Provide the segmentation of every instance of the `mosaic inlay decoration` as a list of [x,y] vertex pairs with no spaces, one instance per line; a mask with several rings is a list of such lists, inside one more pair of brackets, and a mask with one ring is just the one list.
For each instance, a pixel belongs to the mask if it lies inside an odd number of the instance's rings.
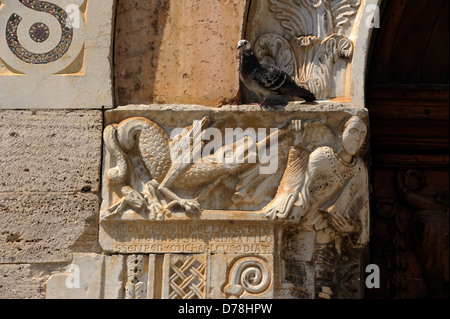
[[35,42],[40,43],[45,41],[48,39],[50,32],[48,26],[43,23],[36,23],[30,28],[29,32],[30,36]]
[[[55,17],[61,25],[62,36],[57,46],[47,53],[39,54],[31,52],[25,49],[20,43],[17,30],[22,19],[19,15],[15,13],[11,15],[8,21],[6,29],[6,38],[9,49],[21,60],[27,63],[34,64],[46,64],[60,59],[68,50],[72,42],[73,34],[73,29],[67,25],[67,13],[57,5],[42,1],[34,0],[17,0],[23,5],[33,10],[47,13]],[[40,22],[36,22],[30,29],[29,34],[32,40],[38,43],[44,42],[48,39],[50,32],[48,26]]]

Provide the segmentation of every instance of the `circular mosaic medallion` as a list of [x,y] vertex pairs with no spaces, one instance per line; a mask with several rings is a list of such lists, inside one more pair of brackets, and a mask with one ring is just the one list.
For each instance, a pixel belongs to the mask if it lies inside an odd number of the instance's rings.
[[47,40],[49,36],[50,32],[48,26],[43,23],[38,22],[32,25],[29,31],[30,36],[35,42],[40,43],[41,43]]

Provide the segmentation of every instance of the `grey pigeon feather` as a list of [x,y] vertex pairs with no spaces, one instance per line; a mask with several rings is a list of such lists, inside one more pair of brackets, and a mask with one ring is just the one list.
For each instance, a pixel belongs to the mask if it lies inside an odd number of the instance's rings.
[[238,48],[241,52],[240,69],[240,78],[243,84],[250,90],[258,95],[260,99],[259,105],[263,105],[267,97],[272,95],[293,96],[299,97],[309,102],[316,99],[315,95],[308,90],[297,85],[292,77],[272,64],[264,62],[259,62],[257,58],[254,55],[250,43],[246,40],[240,40],[238,44]]

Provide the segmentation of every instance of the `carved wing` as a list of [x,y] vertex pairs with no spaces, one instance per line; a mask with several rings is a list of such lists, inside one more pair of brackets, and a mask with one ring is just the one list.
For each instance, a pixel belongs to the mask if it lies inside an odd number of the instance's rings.
[[276,196],[273,199],[264,209],[266,216],[272,215],[272,219],[276,215],[279,217],[286,218],[291,210],[293,204],[305,180],[305,172],[308,162],[309,154],[310,154],[308,150],[302,147],[298,148],[292,147],[289,154],[287,165],[278,188]]

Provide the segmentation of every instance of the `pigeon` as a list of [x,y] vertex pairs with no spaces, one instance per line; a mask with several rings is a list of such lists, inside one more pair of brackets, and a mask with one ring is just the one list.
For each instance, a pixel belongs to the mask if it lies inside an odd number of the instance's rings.
[[266,62],[259,62],[254,53],[248,40],[239,40],[237,49],[241,51],[240,68],[240,78],[243,84],[250,90],[258,95],[260,99],[258,105],[262,106],[268,97],[272,95],[297,96],[308,102],[314,101],[316,98],[314,94],[308,90],[297,85],[295,81],[291,76],[274,65]]

